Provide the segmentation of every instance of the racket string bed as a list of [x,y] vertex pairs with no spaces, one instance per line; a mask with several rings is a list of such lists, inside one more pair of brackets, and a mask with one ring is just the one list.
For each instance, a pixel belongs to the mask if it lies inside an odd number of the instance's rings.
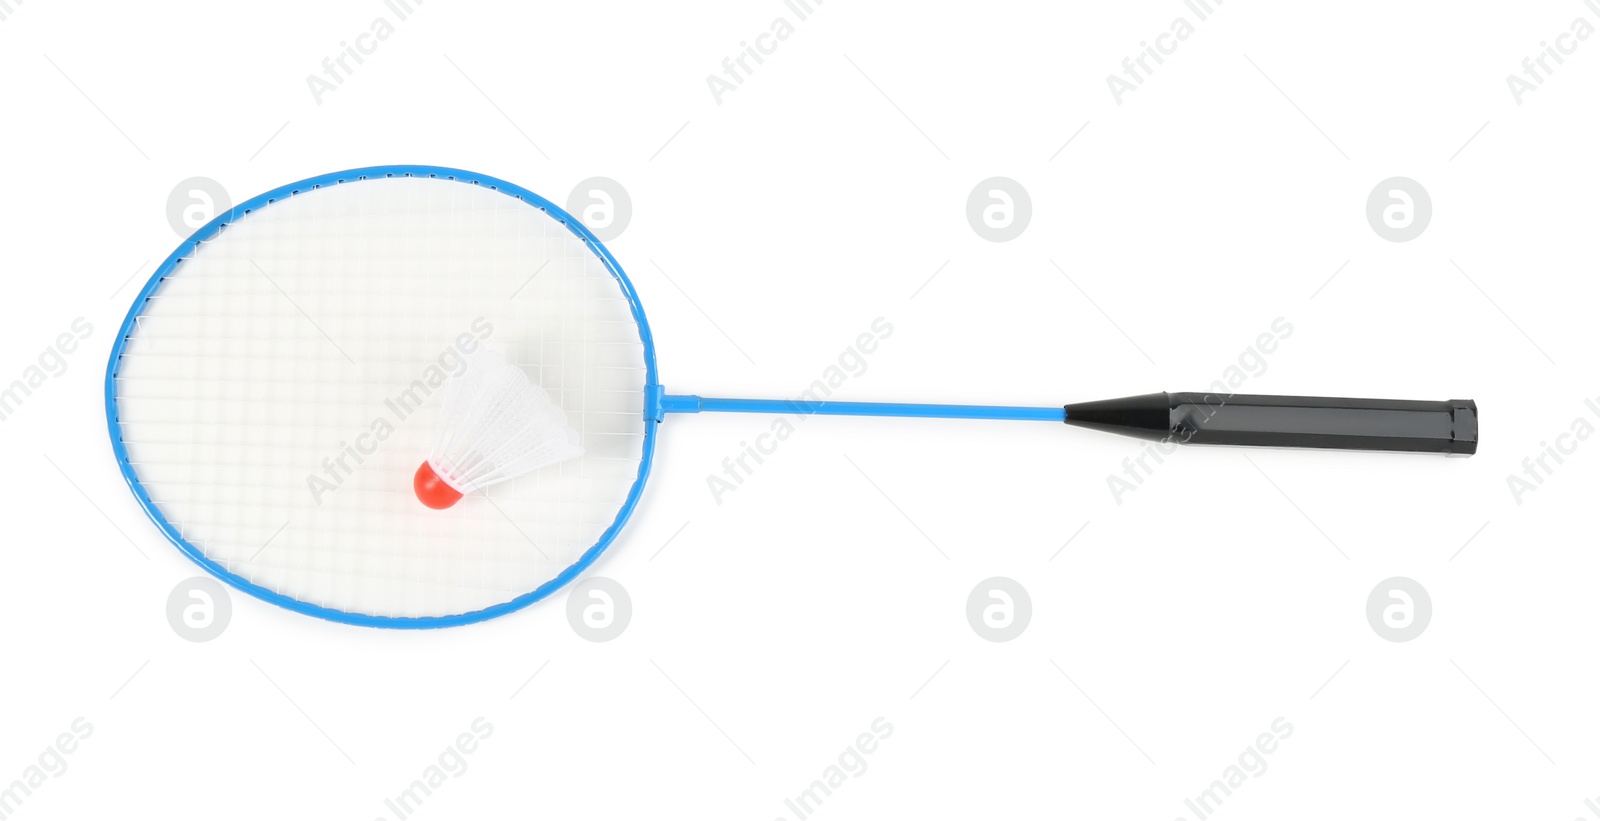
[[[219,567],[279,595],[331,610],[392,618],[446,617],[499,605],[548,581],[578,560],[612,524],[636,480],[645,444],[643,412],[644,346],[626,294],[582,239],[545,210],[497,190],[443,179],[392,177],[307,189],[242,216],[188,250],[138,303],[111,382],[127,466],[182,540]],[[494,487],[444,515],[419,507],[405,479],[428,449],[445,384],[427,376],[431,365],[448,381],[467,346],[492,347],[540,380],[577,430],[586,455]]]

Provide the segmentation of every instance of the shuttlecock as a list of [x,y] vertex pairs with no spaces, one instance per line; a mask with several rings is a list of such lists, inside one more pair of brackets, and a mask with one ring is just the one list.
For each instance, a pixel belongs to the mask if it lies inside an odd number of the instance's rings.
[[429,508],[444,509],[454,505],[465,493],[499,483],[583,455],[577,432],[570,428],[563,410],[519,368],[491,349],[479,349],[466,357],[466,370],[450,379],[430,454],[414,475],[414,490],[419,500]]

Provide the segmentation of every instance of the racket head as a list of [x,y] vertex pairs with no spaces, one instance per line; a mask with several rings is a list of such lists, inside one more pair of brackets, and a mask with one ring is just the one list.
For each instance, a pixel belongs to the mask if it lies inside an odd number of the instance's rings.
[[[638,504],[653,462],[657,421],[644,412],[649,397],[659,395],[656,353],[647,317],[635,290],[619,263],[592,232],[554,203],[525,188],[491,176],[447,167],[416,165],[372,166],[316,176],[267,191],[215,217],[183,242],[156,269],[132,303],[112,347],[105,376],[104,397],[110,440],[120,471],[142,508],[161,532],[177,548],[212,575],[240,591],[289,610],[340,623],[387,628],[435,628],[470,624],[514,612],[555,593],[594,563],[615,540]],[[558,572],[529,589],[458,612],[393,613],[343,606],[337,601],[306,595],[296,586],[259,578],[187,536],[152,491],[161,487],[142,476],[132,452],[140,443],[129,442],[119,403],[119,386],[131,349],[139,340],[140,322],[152,300],[162,295],[174,277],[184,275],[183,266],[252,215],[337,187],[395,180],[425,180],[484,189],[537,210],[569,232],[613,283],[637,334],[640,383],[634,392],[638,397],[637,467],[610,520],[589,545]],[[419,442],[431,438],[431,429],[421,433]],[[523,528],[502,513],[519,534]],[[425,446],[416,457],[426,456]],[[428,512],[412,499],[419,511]]]

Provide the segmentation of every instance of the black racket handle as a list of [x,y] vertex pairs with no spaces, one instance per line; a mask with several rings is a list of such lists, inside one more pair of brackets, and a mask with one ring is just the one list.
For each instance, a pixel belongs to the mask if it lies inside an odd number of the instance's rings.
[[1418,452],[1469,455],[1477,450],[1478,432],[1477,407],[1473,400],[1429,401],[1165,392],[1138,396],[1065,405],[1066,424],[1156,440],[1167,440],[1187,444],[1228,445]]

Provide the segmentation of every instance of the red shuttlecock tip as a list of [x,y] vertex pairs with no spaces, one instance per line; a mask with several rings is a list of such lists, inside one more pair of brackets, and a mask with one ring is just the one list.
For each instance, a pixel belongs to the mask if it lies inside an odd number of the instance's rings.
[[426,459],[419,467],[414,476],[414,490],[417,497],[425,506],[438,510],[446,509],[454,505],[462,498],[463,494],[448,484],[434,471]]

